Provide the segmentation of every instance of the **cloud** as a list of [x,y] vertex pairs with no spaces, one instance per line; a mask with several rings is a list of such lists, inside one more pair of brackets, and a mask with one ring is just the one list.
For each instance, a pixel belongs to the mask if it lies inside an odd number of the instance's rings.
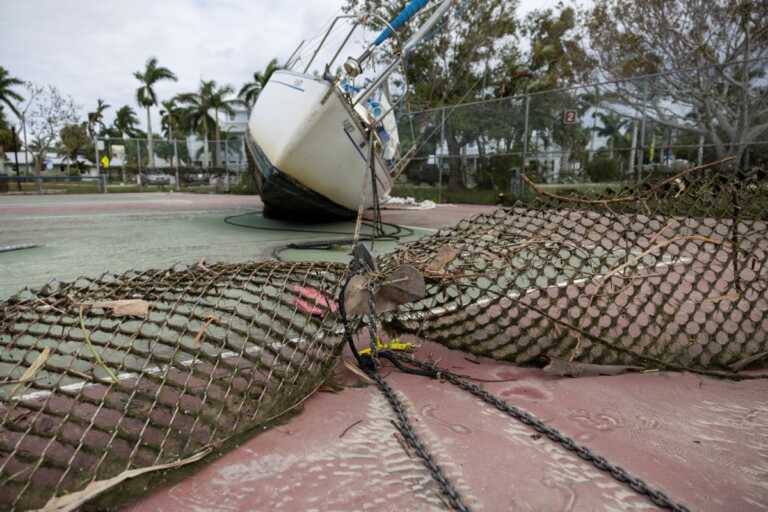
[[[141,69],[149,56],[156,56],[161,64],[170,68],[179,78],[178,83],[162,83],[156,88],[161,97],[195,89],[202,78],[230,84],[238,88],[257,70],[262,69],[274,57],[285,60],[301,39],[312,36],[320,27],[312,20],[326,20],[339,11],[341,0],[232,1],[136,0],[129,2],[105,2],[101,0],[27,0],[4,2],[0,19],[0,63],[15,76],[38,83],[52,83],[74,98],[83,107],[82,115],[94,106],[97,98],[102,98],[114,107],[128,104],[137,109],[134,92],[138,85],[132,73]],[[111,121],[115,108],[106,116]]]
[[[139,111],[135,99],[136,81],[132,72],[141,69],[149,56],[156,56],[160,64],[169,67],[180,78],[177,83],[161,83],[156,88],[161,99],[195,89],[202,78],[239,87],[273,58],[285,60],[301,40],[315,37],[340,10],[344,0],[171,0],[106,1],[102,0],[4,0],[0,20],[0,63],[15,76],[38,83],[52,83],[66,94],[71,94],[81,106],[83,115],[94,107],[98,97],[114,107],[106,113],[106,121],[110,123],[115,110],[126,103]],[[554,0],[523,0],[522,12],[534,7],[554,5]],[[353,42],[359,47],[363,42],[358,34]]]

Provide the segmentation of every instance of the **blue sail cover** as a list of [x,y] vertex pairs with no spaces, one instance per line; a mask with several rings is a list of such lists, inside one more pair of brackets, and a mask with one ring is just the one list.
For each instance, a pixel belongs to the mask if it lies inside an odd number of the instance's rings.
[[413,16],[427,4],[430,0],[412,0],[390,24],[391,28],[387,26],[376,39],[373,44],[377,46],[381,44],[389,38],[393,34],[392,29],[397,30],[410,20]]

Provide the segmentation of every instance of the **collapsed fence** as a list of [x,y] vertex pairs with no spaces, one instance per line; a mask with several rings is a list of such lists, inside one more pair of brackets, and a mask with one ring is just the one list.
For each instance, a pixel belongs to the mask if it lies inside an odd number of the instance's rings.
[[[92,491],[94,483],[137,471],[182,464],[205,455],[211,446],[262,424],[297,405],[319,387],[341,354],[344,321],[337,300],[349,273],[345,265],[266,261],[137,272],[53,284],[38,290],[25,290],[3,303],[0,312],[0,476],[0,504],[17,511],[42,506],[53,497]],[[390,334],[411,334],[469,352],[521,364],[539,365],[552,360],[692,371],[736,378],[751,377],[742,370],[764,366],[768,356],[768,181],[765,171],[737,173],[701,170],[591,198],[541,193],[535,202],[468,219],[377,259],[377,270],[362,277],[362,290],[402,280],[405,265],[415,268],[427,284],[422,297],[381,314],[379,319]],[[354,332],[364,337],[368,328],[364,315],[348,318]]]

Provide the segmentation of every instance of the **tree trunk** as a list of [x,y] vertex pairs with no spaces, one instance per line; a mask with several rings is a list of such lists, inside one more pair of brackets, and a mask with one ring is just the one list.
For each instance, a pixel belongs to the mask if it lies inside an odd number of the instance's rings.
[[36,183],[38,193],[41,194],[43,193],[42,181],[41,177],[42,169],[42,156],[38,154],[34,161],[35,169],[35,174],[37,178]]
[[172,125],[169,122],[169,136],[173,145],[173,152],[171,165],[173,166],[175,161],[175,164],[176,190],[179,191],[181,190],[180,180],[179,163],[177,142],[173,137]]
[[150,170],[155,170],[155,163],[153,147],[153,141],[151,121],[150,111],[150,107],[148,105],[146,108],[147,115],[148,139],[147,150],[148,148],[148,165]]

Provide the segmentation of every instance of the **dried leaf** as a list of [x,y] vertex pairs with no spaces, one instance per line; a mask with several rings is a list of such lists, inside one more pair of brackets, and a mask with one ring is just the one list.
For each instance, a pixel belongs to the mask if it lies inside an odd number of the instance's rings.
[[357,367],[355,363],[345,359],[343,363],[346,368],[364,381],[371,384],[375,382],[359,368]]
[[85,302],[80,304],[81,306],[94,308],[111,309],[114,316],[136,316],[145,317],[148,315],[149,307],[149,303],[141,299],[126,299],[124,300],[107,301],[97,302]]
[[207,447],[193,456],[171,463],[153,466],[126,471],[110,479],[92,482],[83,490],[50,499],[43,509],[38,510],[42,512],[68,512],[73,511],[100,494],[118,485],[124,481],[141,475],[146,473],[181,467],[198,461],[205,457],[212,451],[212,447]]
[[210,314],[197,333],[193,341],[193,346],[198,349],[201,347],[201,342],[202,338],[205,334],[211,323],[219,320],[214,316]]
[[433,273],[443,273],[446,269],[447,265],[458,255],[458,251],[450,246],[442,246],[427,266],[426,271]]
[[13,389],[10,394],[12,398],[18,389],[26,382],[32,379],[36,375],[39,370],[45,363],[49,357],[51,351],[49,347],[43,348],[43,350],[18,380],[18,384]]
[[740,371],[754,363],[764,359],[768,358],[768,352],[762,352],[742,359],[731,365],[730,364],[730,368],[735,371]]
[[610,365],[604,365],[572,362],[559,359],[551,359],[550,363],[543,369],[544,373],[548,375],[563,377],[581,377],[604,376],[620,375],[625,373],[643,371],[643,367],[632,366]]

